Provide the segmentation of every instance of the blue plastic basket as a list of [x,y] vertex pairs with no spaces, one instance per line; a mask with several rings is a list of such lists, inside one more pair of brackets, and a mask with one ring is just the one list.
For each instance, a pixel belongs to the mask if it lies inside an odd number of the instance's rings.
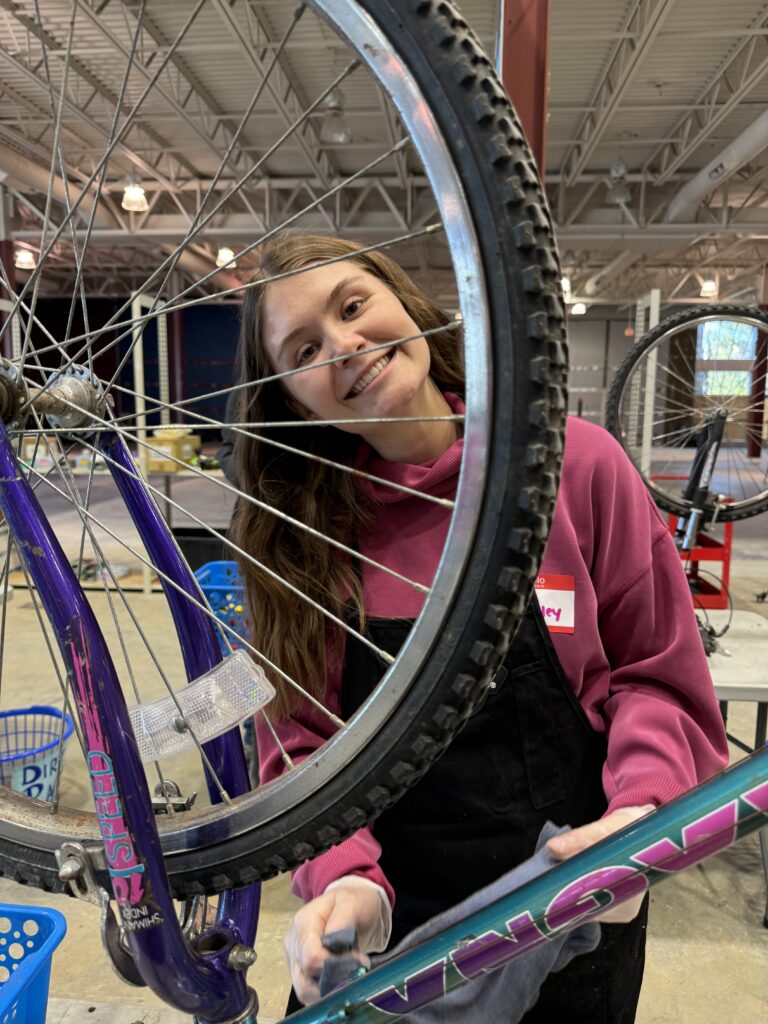
[[[241,635],[246,634],[247,624],[245,612],[245,592],[235,561],[213,561],[203,565],[194,574],[211,609],[218,618]],[[223,655],[229,654],[229,647],[224,639],[224,632],[233,650],[243,646],[233,634],[216,627],[217,634]]]
[[0,903],[0,1024],[45,1024],[52,955],[66,933],[65,917],[55,909],[12,905]]
[[59,755],[63,756],[64,746],[74,730],[71,716],[65,715],[63,737],[61,737],[63,711],[55,707],[39,705],[27,708],[0,712],[0,783],[34,799],[49,801],[53,799],[56,774],[60,770]]

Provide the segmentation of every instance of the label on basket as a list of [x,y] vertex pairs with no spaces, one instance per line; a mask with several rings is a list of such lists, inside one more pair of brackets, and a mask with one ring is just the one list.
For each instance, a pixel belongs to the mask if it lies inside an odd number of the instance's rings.
[[539,574],[536,579],[535,590],[543,616],[549,632],[554,633],[575,633],[575,582],[573,576],[546,574]]
[[11,780],[11,789],[27,797],[48,802],[53,801],[55,786],[55,782],[59,761],[59,750],[55,750],[46,757],[42,757],[32,763],[21,765],[13,769]]

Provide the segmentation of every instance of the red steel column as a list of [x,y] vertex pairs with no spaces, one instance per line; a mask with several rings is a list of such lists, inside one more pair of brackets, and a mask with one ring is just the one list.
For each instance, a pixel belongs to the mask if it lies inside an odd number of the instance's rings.
[[[14,293],[16,287],[14,257],[14,245],[12,239],[0,239],[0,261],[11,289]],[[2,337],[2,355],[8,359],[12,358],[12,337],[10,324],[8,325]],[[12,300],[12,295],[9,295],[7,290],[3,284],[0,288],[0,298],[7,300]],[[0,310],[0,328],[5,327],[9,316],[6,312]],[[0,203],[3,198],[0,192]]]
[[543,178],[545,163],[546,131],[548,87],[548,51],[550,8],[550,0],[503,0],[501,67],[501,79],[517,111],[540,172]]

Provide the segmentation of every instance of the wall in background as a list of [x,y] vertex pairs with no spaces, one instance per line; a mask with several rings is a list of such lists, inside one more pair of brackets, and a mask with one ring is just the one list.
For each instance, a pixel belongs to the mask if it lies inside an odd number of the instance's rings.
[[628,324],[626,313],[618,314],[611,307],[605,307],[603,312],[598,306],[594,313],[568,318],[569,359],[571,368],[569,387],[569,412],[576,415],[581,408],[581,415],[592,422],[604,426],[604,411],[606,394],[616,369],[636,339],[625,336],[624,332]]
[[[180,394],[186,400],[228,387],[234,382],[234,365],[239,326],[237,306],[201,305],[183,311],[181,327],[182,354],[180,388],[175,376],[173,356],[169,342],[169,357],[172,394]],[[151,400],[159,397],[159,369],[157,351],[157,322],[152,320],[147,323],[144,334],[145,390],[150,408]],[[192,403],[187,409],[215,419],[224,419],[226,400],[226,395]],[[129,360],[121,373],[120,384],[132,389],[133,370]],[[133,410],[133,399],[125,393],[121,400],[125,414]],[[218,431],[204,431],[203,438],[205,442],[219,442]],[[159,412],[147,416],[148,427],[157,427],[160,422]],[[120,342],[121,358],[127,351],[130,341],[127,337]]]
[[[184,357],[184,394],[189,398],[222,388],[228,387],[235,382],[235,363],[239,326],[239,307],[232,305],[210,305],[184,310],[183,323]],[[192,404],[191,409],[221,421],[225,420],[226,395]],[[213,439],[209,430],[204,436],[207,441]]]

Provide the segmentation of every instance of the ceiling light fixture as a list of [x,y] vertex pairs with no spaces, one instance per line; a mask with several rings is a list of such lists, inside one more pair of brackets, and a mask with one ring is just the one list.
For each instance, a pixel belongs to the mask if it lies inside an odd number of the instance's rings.
[[570,313],[573,315],[583,315],[587,312],[587,307],[585,303],[581,302],[577,302],[570,306]]
[[625,164],[620,160],[613,163],[610,169],[610,176],[605,198],[608,203],[621,206],[629,203],[631,199],[631,194],[626,182],[627,168]]
[[561,285],[563,292],[567,294],[571,292],[571,279],[566,275],[561,276]]
[[716,280],[712,279],[707,279],[702,284],[700,292],[700,296],[704,298],[713,298],[717,296],[718,290],[718,285]]
[[226,246],[223,246],[219,248],[216,258],[216,265],[221,268],[234,269],[237,265],[235,258],[235,255],[232,249]]
[[333,88],[318,106],[317,111],[323,118],[319,134],[320,142],[327,145],[344,145],[350,142],[353,136],[344,115],[345,109],[345,97],[339,88]]
[[142,213],[148,211],[148,203],[145,192],[142,186],[135,182],[130,182],[124,186],[124,191],[121,203],[121,207],[126,211],[138,213]]
[[31,250],[24,248],[15,249],[14,256],[14,264],[16,268],[24,270],[33,270],[36,266],[36,259],[34,254]]

